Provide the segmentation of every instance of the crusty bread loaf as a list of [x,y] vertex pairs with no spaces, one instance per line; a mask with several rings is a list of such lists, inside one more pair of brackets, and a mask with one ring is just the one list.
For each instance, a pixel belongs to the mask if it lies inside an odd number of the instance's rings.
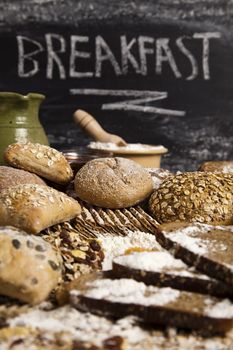
[[40,177],[35,174],[20,169],[16,169],[12,167],[6,166],[0,166],[0,191],[6,188],[20,184],[30,184],[46,185],[46,184]]
[[151,177],[147,170],[132,160],[118,157],[114,158],[101,158],[93,160],[85,164],[76,174],[74,182],[75,190],[79,198],[93,205],[94,205],[106,208],[122,208],[132,206],[140,202],[149,196],[153,189],[153,185]]
[[6,163],[17,168],[23,169],[29,171],[38,175],[53,182],[60,184],[65,184],[70,182],[73,177],[73,172],[68,162],[62,153],[53,148],[48,146],[35,143],[28,142],[26,143],[15,143],[8,146],[4,153],[4,158]]
[[214,172],[220,172],[224,173],[233,172],[233,161],[209,161],[201,164],[199,168],[199,171]]
[[233,174],[196,172],[191,173],[182,173],[169,178],[162,183],[159,189],[154,191],[149,201],[149,208],[151,213],[158,222],[162,223],[179,221],[180,222],[191,222],[195,221],[214,224],[224,224],[228,225],[233,223]]
[[60,255],[53,249],[49,243],[45,242],[42,238],[27,234],[13,227],[7,226],[3,227],[0,227],[0,262],[0,294],[19,299],[19,300],[33,304],[41,302],[46,299],[53,288],[55,288],[61,276],[62,263]]
[[81,212],[81,208],[78,202],[74,199],[61,192],[47,186],[44,186],[32,184],[24,184],[11,187],[0,192],[0,225],[11,225],[17,227],[30,233],[38,233],[42,230],[50,226],[73,218]]

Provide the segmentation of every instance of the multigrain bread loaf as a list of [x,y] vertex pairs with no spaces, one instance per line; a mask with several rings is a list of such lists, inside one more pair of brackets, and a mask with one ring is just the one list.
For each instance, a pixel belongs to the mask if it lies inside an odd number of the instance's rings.
[[28,303],[35,304],[41,302],[46,299],[53,288],[55,288],[61,276],[62,263],[59,253],[54,250],[49,243],[45,242],[42,238],[33,235],[29,235],[13,227],[6,226],[0,228],[0,294],[15,298]]
[[37,233],[46,228],[53,225],[73,218],[81,212],[81,208],[78,202],[74,199],[61,192],[47,186],[44,186],[32,184],[24,184],[11,187],[0,192],[0,225],[11,225],[17,227],[30,233]]
[[214,172],[220,172],[224,173],[233,172],[233,161],[209,161],[201,164],[199,168],[199,171]]
[[15,143],[8,146],[4,153],[4,158],[6,163],[17,168],[23,169],[29,171],[38,175],[55,183],[62,184],[67,184],[72,180],[73,176],[73,172],[68,162],[62,153],[53,148],[48,146],[35,143],[28,142],[26,143]]
[[35,174],[30,173],[30,172],[19,169],[16,169],[12,167],[4,166],[0,166],[0,191],[6,188],[21,184],[30,184],[46,185],[46,184],[40,177]]
[[151,193],[153,189],[152,179],[147,170],[132,160],[117,157],[115,158],[104,158],[92,160],[84,165],[77,173],[74,181],[75,191],[79,198],[86,202],[100,207],[109,208],[122,208],[132,206],[146,199]]
[[166,180],[161,184],[160,188],[154,191],[149,201],[149,210],[156,220],[160,223],[175,222],[175,221],[184,222],[191,222],[195,221],[213,224],[222,224],[227,225],[233,223],[233,174],[196,172],[184,173],[172,176]]

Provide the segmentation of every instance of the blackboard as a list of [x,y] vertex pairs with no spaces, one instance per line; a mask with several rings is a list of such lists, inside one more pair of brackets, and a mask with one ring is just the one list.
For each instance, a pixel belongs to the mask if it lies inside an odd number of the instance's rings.
[[40,112],[40,119],[49,137],[51,145],[59,149],[86,145],[91,140],[73,123],[72,114],[79,107],[92,113],[107,131],[120,135],[129,142],[138,142],[163,145],[169,149],[168,155],[163,157],[162,166],[171,170],[196,170],[199,164],[207,160],[222,160],[233,159],[232,138],[233,124],[233,24],[231,20],[233,12],[231,1],[220,0],[134,1],[61,1],[57,0],[9,1],[0,0],[0,91],[37,92],[45,94],[46,98]]

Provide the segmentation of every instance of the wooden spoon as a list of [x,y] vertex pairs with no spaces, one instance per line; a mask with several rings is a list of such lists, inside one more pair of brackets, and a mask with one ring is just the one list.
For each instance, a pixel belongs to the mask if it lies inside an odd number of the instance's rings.
[[125,140],[124,140],[120,137],[116,135],[106,132],[96,120],[94,117],[85,111],[79,109],[75,111],[73,116],[75,123],[79,124],[82,129],[90,136],[96,141],[105,142],[110,142],[115,144],[119,146],[126,146],[127,144]]

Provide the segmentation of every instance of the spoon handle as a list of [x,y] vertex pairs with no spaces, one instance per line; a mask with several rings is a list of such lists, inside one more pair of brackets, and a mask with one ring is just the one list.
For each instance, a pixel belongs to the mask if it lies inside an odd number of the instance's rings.
[[109,133],[104,130],[94,117],[85,111],[79,109],[74,112],[74,113],[73,117],[75,122],[76,123],[91,137],[96,141],[105,142],[112,142],[118,145],[126,145],[126,143],[121,137]]

